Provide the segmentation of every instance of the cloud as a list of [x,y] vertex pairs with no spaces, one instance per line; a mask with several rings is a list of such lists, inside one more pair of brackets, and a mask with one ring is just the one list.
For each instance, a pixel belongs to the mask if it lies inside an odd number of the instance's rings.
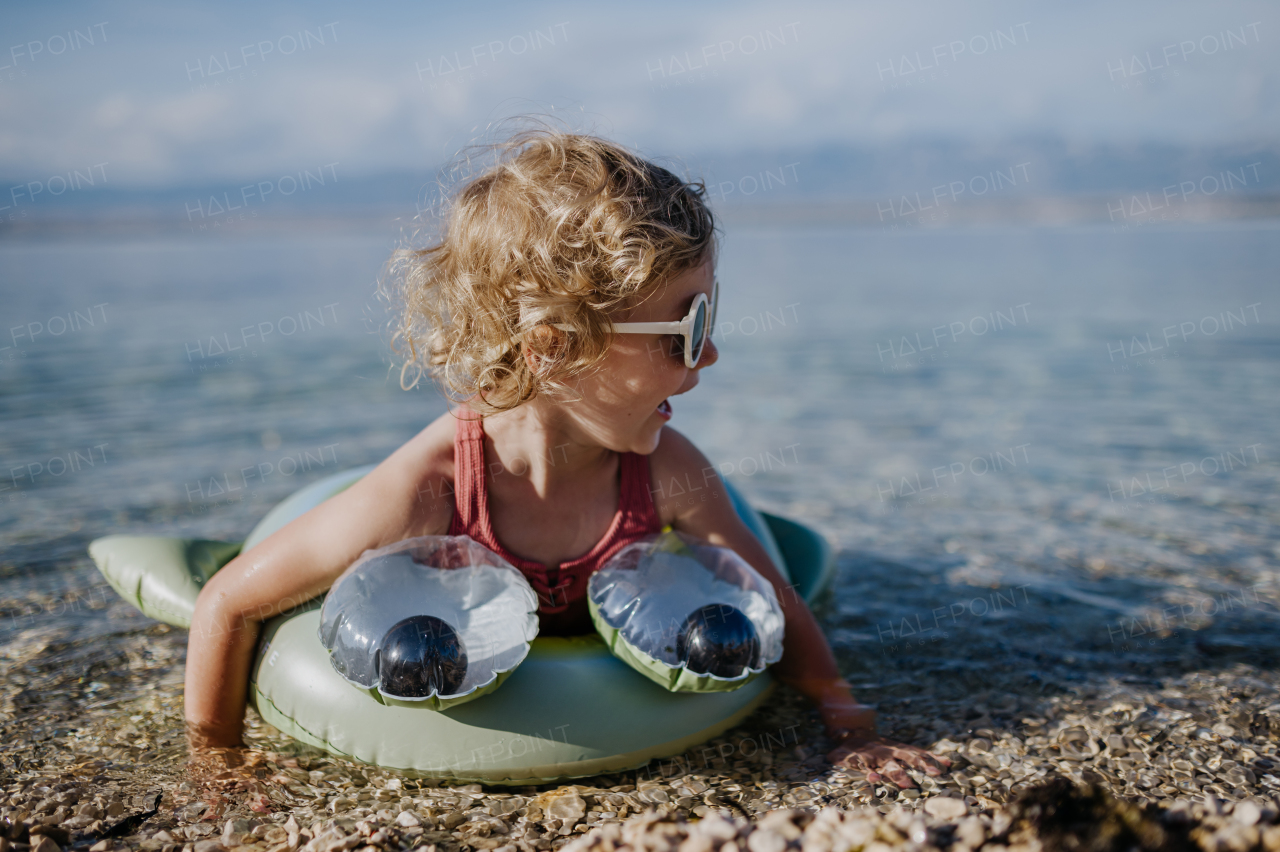
[[[158,185],[262,177],[319,162],[342,162],[348,172],[422,168],[442,160],[497,119],[512,113],[555,109],[582,123],[652,151],[687,156],[708,151],[831,143],[888,144],[915,137],[990,141],[1041,135],[1101,142],[1140,140],[1196,145],[1274,139],[1280,129],[1280,54],[1271,49],[1265,7],[1253,2],[1048,5],[998,2],[959,4],[938,1],[889,5],[824,2],[682,5],[662,2],[637,12],[581,2],[535,7],[507,3],[429,10],[407,4],[377,9],[292,3],[266,10],[247,6],[226,17],[197,6],[174,19],[142,9],[110,22],[108,43],[22,66],[31,73],[0,84],[0,175],[22,179],[107,160],[122,183]],[[59,12],[41,7],[26,10],[18,28],[25,34],[65,31]],[[1164,56],[1176,44],[1165,79],[1148,71],[1114,71],[1131,57]],[[289,51],[291,40],[306,42],[328,25],[324,42]]]

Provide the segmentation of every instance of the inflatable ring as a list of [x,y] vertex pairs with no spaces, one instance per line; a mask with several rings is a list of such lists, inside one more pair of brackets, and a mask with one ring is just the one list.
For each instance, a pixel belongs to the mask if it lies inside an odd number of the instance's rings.
[[[264,626],[251,674],[249,699],[263,720],[291,737],[345,758],[414,774],[490,784],[529,784],[634,769],[653,759],[674,756],[739,724],[764,701],[773,685],[768,671],[736,691],[699,694],[668,692],[614,657],[599,636],[535,638],[528,656],[496,692],[470,703],[437,711],[350,685],[334,670],[318,637],[321,597],[310,604],[270,620]],[[235,542],[116,535],[93,541],[88,551],[110,584],[146,615],[176,626],[189,627],[196,598],[204,582],[243,549]],[[811,600],[828,584],[834,568],[834,551],[818,533],[798,523],[756,511],[726,482],[736,509],[804,599]],[[249,549],[280,527],[346,488],[372,470],[371,466],[337,473],[302,489],[269,511],[242,546]]]

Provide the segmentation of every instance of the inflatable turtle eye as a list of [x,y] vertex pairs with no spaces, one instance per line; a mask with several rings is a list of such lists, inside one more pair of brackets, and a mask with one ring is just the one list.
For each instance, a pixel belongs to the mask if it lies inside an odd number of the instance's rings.
[[689,671],[729,679],[740,677],[746,669],[761,668],[760,641],[756,629],[751,620],[735,607],[722,604],[709,604],[694,611],[685,621],[677,638],[676,656]]
[[408,539],[364,554],[341,575],[327,594],[322,608],[319,634],[335,670],[349,682],[396,700],[424,702],[434,710],[471,700],[496,688],[525,658],[538,628],[538,597],[520,572],[496,554],[466,536],[429,536]]
[[382,639],[381,648],[375,652],[375,664],[382,688],[391,694],[405,697],[426,698],[433,694],[454,695],[460,691],[466,677],[467,657],[461,639],[453,628],[437,617],[422,615],[405,619],[393,626]]
[[644,675],[672,691],[708,692],[736,689],[781,658],[784,618],[772,585],[734,552],[681,533],[666,532],[640,540],[625,547],[588,580],[588,600],[593,622],[613,653]]

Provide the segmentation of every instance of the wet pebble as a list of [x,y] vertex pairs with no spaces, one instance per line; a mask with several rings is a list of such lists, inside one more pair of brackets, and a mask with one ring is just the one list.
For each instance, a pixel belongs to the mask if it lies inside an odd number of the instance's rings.
[[925,812],[932,816],[946,820],[955,820],[965,815],[968,809],[961,799],[940,796],[928,799],[924,806]]

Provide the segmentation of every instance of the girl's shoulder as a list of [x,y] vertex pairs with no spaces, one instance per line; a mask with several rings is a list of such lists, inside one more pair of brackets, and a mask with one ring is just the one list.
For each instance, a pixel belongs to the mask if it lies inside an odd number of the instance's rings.
[[457,420],[453,413],[445,412],[384,460],[369,476],[380,481],[380,490],[392,497],[404,509],[405,537],[425,535],[444,535],[449,526],[453,515],[454,448]]
[[650,491],[659,521],[663,526],[670,524],[679,528],[682,520],[693,514],[700,514],[722,501],[727,501],[727,495],[717,469],[691,440],[670,426],[664,426],[661,432],[658,447],[649,455]]

